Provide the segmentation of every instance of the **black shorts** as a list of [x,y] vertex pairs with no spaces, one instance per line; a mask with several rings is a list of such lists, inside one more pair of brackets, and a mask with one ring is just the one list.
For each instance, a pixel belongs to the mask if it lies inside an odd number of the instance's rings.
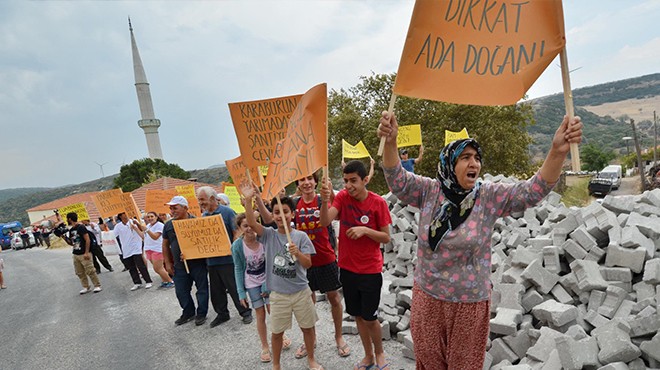
[[323,293],[336,290],[342,286],[339,280],[339,269],[336,261],[326,265],[315,267],[310,267],[307,271],[307,277],[311,291],[319,291]]
[[373,321],[377,319],[379,305],[382,285],[382,274],[357,274],[341,268],[340,273],[340,281],[343,286],[343,291],[346,308],[346,312],[352,316],[359,317],[367,321]]

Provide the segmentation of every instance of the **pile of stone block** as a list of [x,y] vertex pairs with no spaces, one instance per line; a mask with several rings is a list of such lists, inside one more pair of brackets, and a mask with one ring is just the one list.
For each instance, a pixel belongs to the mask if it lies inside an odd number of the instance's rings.
[[[484,369],[635,369],[660,368],[660,224],[660,188],[635,196],[609,196],[584,208],[565,208],[556,192],[549,194],[537,207],[497,220],[492,239],[492,294],[490,336]],[[384,246],[384,284],[379,317],[385,339],[393,338],[405,344],[403,355],[414,359],[413,342],[410,333],[410,308],[412,299],[413,273],[416,258],[419,209],[403,204],[391,193],[385,197],[390,207],[392,217],[391,242]],[[485,175],[484,180],[510,182],[516,179]]]

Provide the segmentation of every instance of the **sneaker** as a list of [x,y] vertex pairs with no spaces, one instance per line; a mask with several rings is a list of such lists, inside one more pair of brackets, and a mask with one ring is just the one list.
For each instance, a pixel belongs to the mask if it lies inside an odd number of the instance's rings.
[[210,327],[213,328],[229,320],[229,317],[222,317],[218,315],[210,324]]
[[166,288],[171,288],[175,287],[175,283],[173,282],[170,282],[166,283],[165,289]]
[[111,268],[107,271],[112,272],[114,272],[114,270],[115,269]]
[[199,315],[195,317],[195,324],[196,326],[200,326],[204,324],[206,321],[206,316],[201,316]]
[[93,293],[97,293],[101,291],[102,291],[102,290],[101,286],[98,286],[93,289]]
[[161,283],[158,287],[158,289],[162,289],[167,287],[167,283],[165,282],[161,282]]
[[80,290],[79,294],[82,295],[87,293],[91,291],[91,289],[89,288],[82,288],[84,289]]
[[194,316],[186,316],[182,315],[176,320],[175,321],[175,325],[179,326],[188,322],[194,319]]
[[150,289],[153,285],[153,284],[149,282],[150,283],[146,283],[145,288],[146,289]]
[[242,317],[242,323],[245,324],[250,324],[253,320],[253,318],[251,314],[247,315]]
[[133,291],[138,290],[141,286],[142,285],[136,284],[129,290]]

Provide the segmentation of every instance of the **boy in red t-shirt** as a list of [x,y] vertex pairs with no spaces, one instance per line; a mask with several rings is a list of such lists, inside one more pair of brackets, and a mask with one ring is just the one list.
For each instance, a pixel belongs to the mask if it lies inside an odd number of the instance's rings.
[[369,180],[364,164],[359,161],[351,161],[343,169],[345,188],[336,195],[331,207],[327,206],[331,191],[327,183],[322,184],[321,195],[323,200],[320,212],[321,226],[327,226],[336,218],[340,219],[339,251],[340,280],[343,286],[344,297],[346,304],[346,311],[355,318],[365,352],[365,357],[355,365],[356,370],[369,369],[375,364],[378,368],[386,368],[386,361],[382,344],[381,328],[377,319],[382,283],[382,271],[383,261],[379,244],[390,242],[389,227],[391,219],[387,204],[381,196],[367,190],[366,186]]

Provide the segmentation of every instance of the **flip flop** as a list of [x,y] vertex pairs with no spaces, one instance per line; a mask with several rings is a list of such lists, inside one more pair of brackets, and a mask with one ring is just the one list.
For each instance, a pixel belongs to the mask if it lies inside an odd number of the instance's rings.
[[354,366],[354,370],[372,370],[375,365],[374,363],[366,365],[365,364],[361,364],[361,362],[357,362]]
[[346,357],[350,356],[351,352],[349,347],[347,343],[346,343],[342,346],[337,345],[337,347],[338,355],[341,357]]
[[[294,357],[297,359],[300,359],[306,357],[307,355],[307,351],[304,343],[302,343],[298,349],[297,348],[295,355],[294,353]],[[316,344],[315,342],[314,348],[316,348]]]
[[390,367],[390,363],[387,363],[380,367],[376,364],[374,364],[374,366],[373,370],[389,370]]
[[264,349],[261,351],[260,358],[261,362],[264,363],[268,363],[272,361],[270,350],[266,349]]
[[287,350],[290,349],[292,343],[290,339],[288,337],[284,336],[283,339],[283,350]]

